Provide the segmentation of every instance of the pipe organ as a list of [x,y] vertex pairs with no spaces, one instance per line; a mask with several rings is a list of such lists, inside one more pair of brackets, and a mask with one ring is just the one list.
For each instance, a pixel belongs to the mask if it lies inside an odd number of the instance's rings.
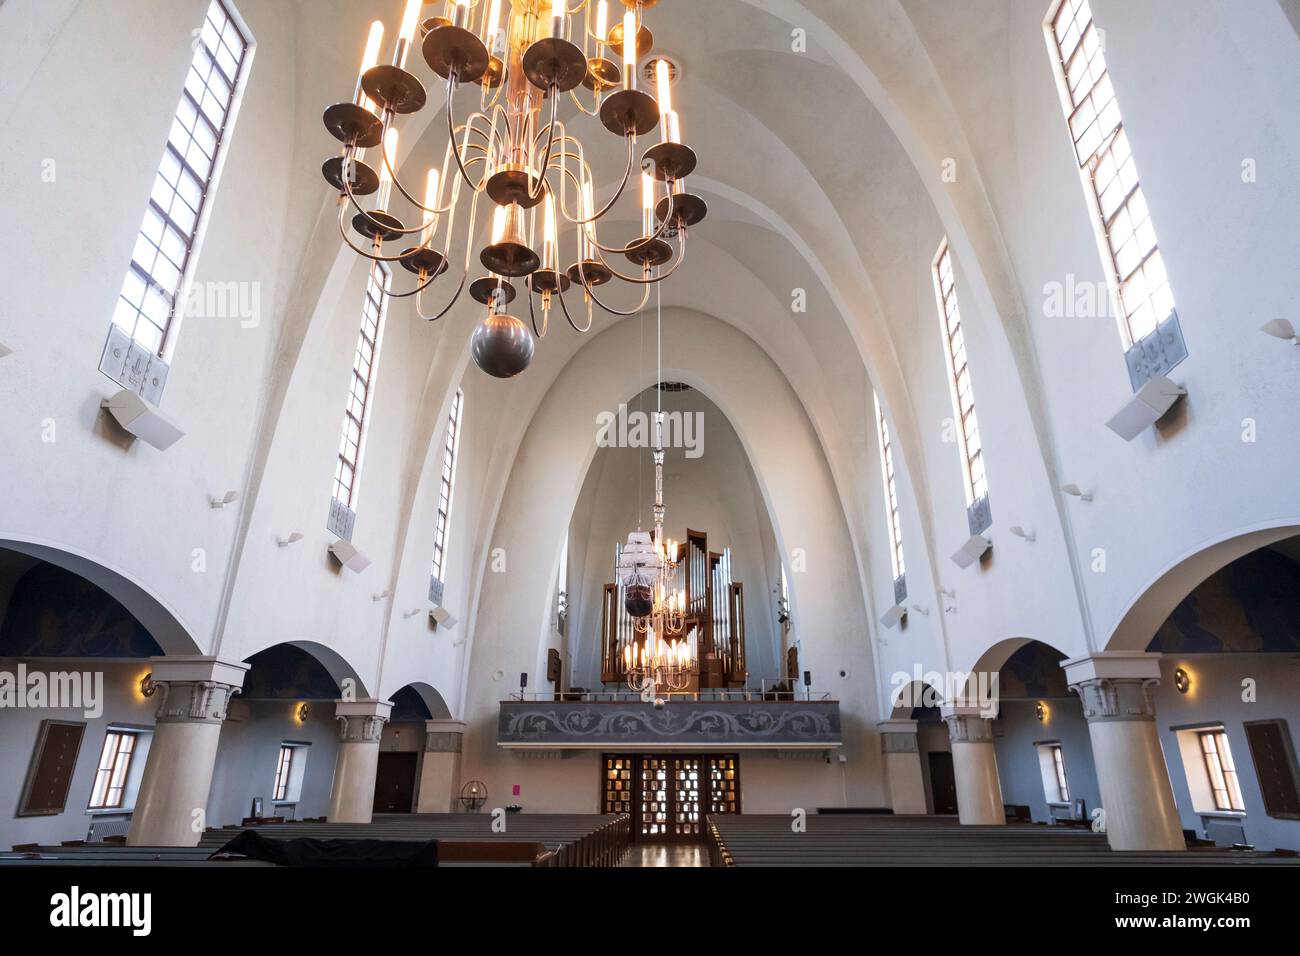
[[[699,663],[698,686],[687,689],[744,688],[747,679],[743,585],[733,580],[730,548],[710,553],[706,534],[688,529],[681,569],[685,594],[685,635]],[[624,682],[624,648],[639,645],[642,639],[625,607],[624,587],[616,576],[615,581],[605,585],[601,615],[602,661],[602,683]],[[617,569],[621,553],[621,545],[616,545],[615,564]]]

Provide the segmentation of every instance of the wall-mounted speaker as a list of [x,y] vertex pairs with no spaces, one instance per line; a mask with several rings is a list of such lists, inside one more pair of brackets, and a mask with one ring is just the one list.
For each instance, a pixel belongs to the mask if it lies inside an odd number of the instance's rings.
[[371,560],[367,557],[354,545],[349,541],[340,538],[330,545],[328,549],[344,567],[358,573],[366,569],[371,564]]
[[124,389],[100,403],[124,430],[160,450],[165,450],[185,435],[181,428],[133,391]]

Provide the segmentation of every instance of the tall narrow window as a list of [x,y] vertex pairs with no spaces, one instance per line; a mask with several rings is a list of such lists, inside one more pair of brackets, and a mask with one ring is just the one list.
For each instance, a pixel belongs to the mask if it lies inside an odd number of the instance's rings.
[[1174,301],[1105,60],[1102,37],[1093,20],[1088,0],[1061,0],[1046,26],[1070,131],[1108,275],[1112,297],[1119,305],[1121,333],[1127,348],[1156,329],[1174,310]]
[[1065,769],[1062,746],[1057,744],[1051,746],[1051,750],[1058,802],[1067,803],[1071,800]]
[[1226,811],[1244,811],[1244,802],[1226,734],[1222,729],[1201,731],[1198,736],[1216,809]]
[[294,752],[295,748],[287,745],[282,745],[280,748],[273,790],[273,800],[278,802],[287,801],[292,773]]
[[455,480],[455,476],[464,405],[463,391],[458,390],[453,400],[448,422],[442,469],[440,477],[438,509],[436,523],[432,575],[439,582],[445,582],[447,540]]
[[[933,275],[942,328],[951,394],[957,423],[956,434],[961,452],[967,504],[972,505],[987,496],[988,491],[979,429],[958,304],[950,249],[946,237],[941,243],[934,262]],[[983,529],[972,528],[972,534]]]
[[875,397],[876,412],[888,526],[891,542],[891,556],[892,568],[895,581],[904,578],[905,566],[901,533],[892,446],[888,424],[878,394]]
[[113,318],[113,327],[100,369],[126,387],[138,386],[147,397],[158,399],[161,383],[151,395],[139,382],[144,363],[158,366],[148,377],[157,377],[170,359],[179,325],[180,299],[185,279],[194,266],[194,252],[207,206],[212,196],[215,170],[229,136],[236,92],[248,61],[249,41],[233,17],[226,0],[212,0],[193,44],[194,52]]
[[114,809],[123,807],[126,784],[137,737],[135,733],[110,730],[106,735],[98,764],[88,809]]
[[383,325],[387,306],[388,270],[382,263],[375,262],[370,271],[363,307],[362,320],[352,369],[349,394],[342,426],[342,433],[336,467],[333,498],[348,509],[355,509],[359,473],[371,407]]

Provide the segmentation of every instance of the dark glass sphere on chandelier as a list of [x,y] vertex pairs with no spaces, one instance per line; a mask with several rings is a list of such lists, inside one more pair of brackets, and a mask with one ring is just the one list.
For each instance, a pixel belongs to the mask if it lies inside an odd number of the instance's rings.
[[[341,153],[324,163],[323,176],[338,193],[340,236],[349,247],[366,259],[399,265],[414,277],[414,289],[389,295],[414,299],[420,316],[432,322],[447,314],[466,290],[486,311],[470,343],[472,356],[483,372],[506,379],[530,365],[535,340],[545,336],[555,304],[578,333],[591,329],[595,307],[613,315],[632,315],[644,308],[651,287],[673,275],[684,261],[688,231],[708,214],[704,200],[686,190],[686,179],[696,167],[696,153],[682,141],[682,123],[671,96],[676,67],[664,57],[649,62],[655,96],[638,88],[638,65],[654,45],[644,14],[657,0],[408,0],[390,62],[383,63],[385,24],[377,20],[370,25],[353,99],[329,107],[323,116],[327,130],[343,144]],[[424,83],[406,67],[418,38],[424,61],[445,86],[446,142],[440,165],[430,165],[419,198],[398,179],[398,117],[421,111],[429,98]],[[556,116],[560,97],[568,95],[580,111],[626,141],[626,159],[612,196],[598,207],[594,173],[578,134]],[[641,213],[638,233],[623,245],[603,242],[598,227],[627,193],[640,197]],[[426,314],[423,293],[444,274],[456,287],[441,310]],[[617,279],[640,292],[635,303],[614,306],[603,289]],[[523,280],[530,324],[502,311],[518,294],[510,279]],[[455,93],[465,85],[477,91],[477,110],[457,118]],[[661,137],[640,156],[640,189],[633,187],[638,139],[658,129]],[[560,225],[571,226],[574,256],[562,260]],[[393,211],[394,190],[411,210],[400,216]],[[620,256],[636,267],[624,273],[612,262]],[[565,298],[577,286],[582,303]],[[475,257],[481,229],[488,235]]]

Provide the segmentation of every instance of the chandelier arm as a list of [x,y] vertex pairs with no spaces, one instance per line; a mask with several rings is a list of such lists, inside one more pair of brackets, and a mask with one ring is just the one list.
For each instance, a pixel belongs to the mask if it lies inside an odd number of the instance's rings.
[[599,115],[599,110],[603,97],[598,91],[596,94],[595,105],[590,111],[585,107],[581,101],[575,90],[570,90],[569,95],[574,104],[581,113],[590,117],[595,117]]
[[452,147],[451,151],[461,175],[467,185],[476,193],[481,191],[486,185],[486,175],[483,182],[476,185],[467,172],[459,150],[456,146],[456,126],[453,113],[453,104],[457,73],[453,67],[446,81],[447,87],[446,115],[448,133]]
[[551,112],[550,120],[548,124],[548,134],[547,149],[540,167],[541,173],[538,177],[536,189],[530,187],[529,192],[530,202],[538,199],[546,188],[546,173],[551,159],[556,137],[557,106],[559,97],[557,84],[552,83],[550,88]]
[[415,289],[409,292],[399,293],[389,291],[385,294],[390,298],[395,299],[417,296],[432,284],[441,274],[441,272],[429,276],[423,283],[419,283]]
[[594,287],[587,278],[584,264],[579,263],[579,275],[585,291],[600,308],[609,314],[621,317],[626,317],[635,315],[643,309],[648,301],[650,288],[648,285],[643,286],[643,293],[641,301],[637,306],[627,311],[619,310],[605,304],[595,292]]
[[622,196],[630,179],[630,174],[632,170],[634,153],[632,136],[628,136],[627,163],[621,184],[615,194],[601,210],[588,219],[576,219],[564,216],[570,223],[576,225],[585,225],[593,223],[600,219],[609,212]]
[[[342,179],[346,194],[353,207],[368,221],[382,230],[404,236],[422,232],[428,227],[424,222],[417,226],[409,228],[404,227],[394,228],[389,224],[383,223],[377,220],[359,204],[352,190],[352,184],[345,175]],[[340,217],[341,222],[344,214],[341,212]],[[421,248],[426,247],[422,243]]]
[[639,284],[649,287],[657,284],[672,276],[686,259],[685,251],[686,247],[684,234],[679,233],[678,250],[679,254],[678,259],[669,270],[659,273],[655,278],[639,278],[625,275],[613,268],[600,256],[600,261],[616,277],[630,283]]
[[[454,207],[457,200],[451,199],[445,207],[432,209],[426,206],[412,195],[402,184],[391,164],[386,150],[381,150],[385,165],[393,183],[404,198],[422,212],[440,215],[450,212]],[[480,158],[475,158],[468,161],[471,166],[478,162],[487,162],[486,148],[476,146],[477,149],[483,149],[485,155]],[[466,126],[459,127],[462,131]],[[453,152],[455,147],[453,138]],[[468,143],[466,149],[470,148]]]
[[346,245],[358,254],[372,261],[389,263],[402,261],[408,257],[410,253],[404,255],[392,256],[377,255],[354,244],[347,233],[345,225],[347,205],[340,205],[340,214],[338,222],[340,235]]
[[660,223],[654,234],[647,238],[642,237],[623,247],[609,247],[601,244],[594,234],[590,238],[592,245],[601,252],[613,255],[625,255],[641,246],[659,239],[663,236],[669,227],[670,217],[665,217]]
[[[574,321],[568,309],[562,289],[557,286],[556,293],[558,297],[561,307],[566,319],[572,328],[580,334],[584,334],[590,330],[594,321],[594,317],[591,313],[590,307],[588,307],[588,321],[585,328],[579,326]],[[530,308],[531,306],[531,296],[530,298]]]
[[469,271],[467,267],[462,274],[461,280],[455,293],[445,308],[434,316],[426,316],[421,306],[421,297],[417,295],[416,300],[416,309],[421,318],[428,322],[435,322],[447,315],[456,304],[464,290],[468,277]]
[[[589,179],[592,175],[590,168],[581,153],[563,149],[558,155],[552,159],[552,168],[558,171],[572,183],[576,195],[581,196],[582,192],[582,179],[578,172],[585,171]],[[564,204],[563,196],[559,198],[557,205],[566,222],[577,224],[576,220],[569,214]],[[560,139],[561,144],[572,141],[581,149],[581,143],[573,136],[567,134]],[[565,159],[572,159],[581,169],[577,172],[564,165]]]
[[542,327],[538,329],[537,319],[534,306],[533,298],[530,294],[528,297],[530,319],[535,335],[539,340],[544,338],[547,333],[549,324],[549,316],[544,309]]

